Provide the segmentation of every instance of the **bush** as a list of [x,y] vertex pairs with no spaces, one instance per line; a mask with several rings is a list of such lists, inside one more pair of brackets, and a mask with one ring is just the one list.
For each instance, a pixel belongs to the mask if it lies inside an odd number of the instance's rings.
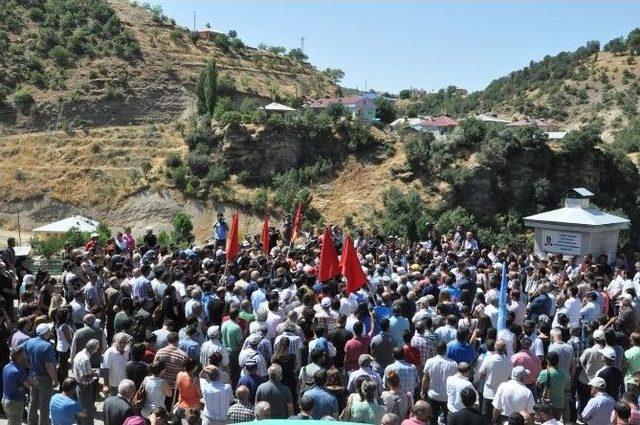
[[176,187],[181,190],[185,188],[187,182],[186,181],[187,169],[183,166],[179,166],[170,170],[171,176],[173,180]]
[[21,112],[26,114],[29,113],[32,107],[35,103],[33,93],[30,89],[26,88],[19,88],[11,97],[11,101]]
[[206,123],[196,123],[195,128],[188,132],[185,138],[185,142],[187,145],[190,151],[196,149],[197,146],[203,146],[210,147],[212,142],[212,134],[210,126]]
[[194,46],[198,44],[197,43],[200,39],[201,38],[200,34],[196,31],[192,31],[191,33],[190,31],[190,40]]
[[287,55],[288,58],[298,61],[303,62],[309,59],[308,58],[308,57],[301,48],[294,48],[289,51]]
[[228,111],[223,113],[222,113],[219,119],[219,121],[222,125],[227,126],[225,125],[236,126],[242,123],[242,116],[239,112],[233,111]]
[[219,120],[222,115],[226,112],[234,110],[233,109],[233,105],[230,97],[223,97],[218,100],[214,110],[213,115],[215,118]]
[[227,34],[216,33],[213,39],[213,44],[224,52],[228,52],[230,48],[231,44],[230,39]]
[[244,170],[237,174],[237,182],[244,185],[250,183],[252,179],[251,175],[248,171]]
[[412,134],[405,139],[403,145],[406,158],[408,164],[414,171],[424,173],[429,170],[429,163],[431,156],[431,145],[434,140],[433,134],[429,132],[422,132],[417,134]]
[[395,187],[392,187],[383,194],[383,201],[384,209],[381,223],[384,234],[400,237],[404,237],[414,242],[419,240],[418,225],[422,220],[425,215],[425,205],[418,192],[413,189],[405,194]]
[[60,67],[65,68],[69,66],[71,55],[68,50],[64,47],[60,46],[54,46],[49,52],[49,57],[54,60],[55,64]]
[[165,159],[165,165],[170,168],[175,168],[181,166],[183,163],[181,158],[179,154],[174,153],[170,153]]
[[615,133],[612,147],[619,149],[627,153],[636,152],[640,152],[640,120],[634,119],[630,121],[630,122],[628,127]]
[[206,177],[206,182],[209,186],[212,185],[219,185],[228,179],[229,175],[227,168],[221,164],[214,163],[210,168],[208,173]]
[[217,85],[217,94],[220,96],[227,96],[232,95],[235,90],[235,85],[233,80],[227,76],[223,75],[218,78]]
[[172,239],[178,246],[183,247],[187,247],[195,239],[193,233],[193,224],[189,215],[183,212],[179,212],[174,218],[172,224],[173,224]]
[[474,216],[462,207],[458,206],[456,208],[445,211],[439,216],[436,222],[436,228],[440,234],[444,234],[455,230],[456,226],[460,225],[464,230],[472,230],[477,228],[477,224]]
[[193,175],[199,177],[203,177],[207,175],[209,171],[212,161],[208,156],[194,153],[190,153],[187,160],[188,165]]

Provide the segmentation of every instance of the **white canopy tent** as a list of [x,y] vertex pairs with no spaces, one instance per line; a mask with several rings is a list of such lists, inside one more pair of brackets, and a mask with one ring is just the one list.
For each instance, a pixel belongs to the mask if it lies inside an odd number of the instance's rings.
[[42,238],[47,238],[52,236],[66,233],[73,228],[81,232],[95,232],[99,226],[98,222],[85,217],[84,216],[76,215],[33,229],[34,236]]

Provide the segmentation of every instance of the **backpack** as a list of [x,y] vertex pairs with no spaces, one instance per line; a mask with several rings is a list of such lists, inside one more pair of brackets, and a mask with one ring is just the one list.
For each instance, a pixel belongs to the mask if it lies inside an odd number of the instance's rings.
[[125,420],[122,425],[146,425],[147,423],[145,419],[141,416],[137,415],[133,416],[131,416],[125,419]]

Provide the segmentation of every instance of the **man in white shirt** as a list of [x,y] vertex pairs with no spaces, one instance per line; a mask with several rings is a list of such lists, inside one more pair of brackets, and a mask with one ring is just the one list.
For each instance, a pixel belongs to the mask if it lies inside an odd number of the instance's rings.
[[498,298],[491,298],[490,301],[487,301],[487,304],[484,310],[484,314],[490,318],[493,328],[497,327],[497,322],[499,313],[498,304]]
[[458,372],[446,379],[447,407],[449,413],[453,413],[457,412],[465,407],[462,402],[461,395],[462,391],[466,388],[470,388],[478,395],[473,385],[469,379],[470,368],[469,364],[465,362],[461,362],[458,366]]
[[442,342],[448,343],[456,339],[457,329],[457,319],[455,315],[449,315],[446,320],[446,324],[437,328],[435,332]]
[[278,314],[279,302],[278,300],[270,300],[268,303],[268,307],[269,311],[267,315],[266,323],[268,331],[267,332],[267,336],[272,342],[277,335],[277,326],[286,320]]
[[568,297],[564,304],[564,306],[567,311],[567,315],[569,319],[569,323],[571,327],[575,327],[579,326],[580,322],[580,314],[581,304],[577,297],[578,293],[578,289],[575,285],[568,288]]
[[458,369],[456,362],[445,357],[447,347],[445,342],[441,341],[436,345],[437,356],[427,360],[424,367],[421,391],[421,396],[429,401],[433,410],[433,417],[436,421],[441,412],[444,417],[444,423],[446,423],[448,411],[447,406],[447,379],[455,374]]
[[525,304],[521,300],[521,294],[519,290],[513,289],[510,294],[510,298],[511,300],[507,311],[513,312],[514,316],[513,322],[515,325],[522,326],[526,317],[526,308]]
[[228,409],[233,402],[234,398],[232,389],[230,385],[220,382],[220,373],[217,367],[213,366],[209,366],[205,369],[206,379],[201,379],[200,382],[204,403],[204,408],[201,414],[204,423],[211,424],[221,424],[226,423],[226,417]]
[[[483,408],[483,412],[487,417],[493,408],[492,404],[499,386],[503,383],[508,381],[511,373],[512,367],[510,357],[506,355],[506,343],[499,339],[495,344],[495,352],[489,354],[484,358],[479,371],[481,377],[484,377],[483,398],[484,396]],[[488,344],[488,350],[491,351],[490,342]]]
[[155,298],[156,302],[160,302],[168,286],[164,280],[167,278],[168,274],[167,272],[163,272],[160,274],[155,276],[151,283]]
[[220,326],[212,325],[207,330],[208,339],[202,346],[200,350],[200,364],[204,367],[210,365],[209,359],[214,352],[218,352],[221,354],[222,358],[220,365],[223,368],[227,368],[229,364],[229,355],[228,350],[220,341]]
[[501,419],[505,420],[513,413],[525,411],[531,414],[534,412],[535,399],[532,392],[522,382],[524,378],[530,371],[521,366],[516,366],[511,373],[511,380],[500,384],[495,394],[493,401],[493,422],[498,423]]
[[118,394],[118,386],[122,380],[126,379],[126,365],[129,360],[128,338],[126,334],[120,333],[115,336],[113,345],[106,350],[103,354],[101,368],[107,372],[104,375],[104,384],[103,391],[108,392],[110,396],[114,396]]

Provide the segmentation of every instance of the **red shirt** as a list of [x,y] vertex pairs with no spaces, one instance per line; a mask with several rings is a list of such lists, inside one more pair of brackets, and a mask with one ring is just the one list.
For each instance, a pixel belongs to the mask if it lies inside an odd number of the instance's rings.
[[350,371],[357,370],[359,367],[358,360],[360,355],[369,353],[369,347],[370,339],[368,335],[363,335],[359,338],[354,337],[346,342],[344,350],[345,354],[344,361],[344,366],[346,371]]
[[410,346],[405,344],[402,348],[404,353],[404,359],[409,363],[415,365],[418,370],[421,370],[421,354],[418,348]]
[[150,364],[154,362],[156,352],[148,349],[146,349],[143,355],[143,357],[142,359],[145,363]]

